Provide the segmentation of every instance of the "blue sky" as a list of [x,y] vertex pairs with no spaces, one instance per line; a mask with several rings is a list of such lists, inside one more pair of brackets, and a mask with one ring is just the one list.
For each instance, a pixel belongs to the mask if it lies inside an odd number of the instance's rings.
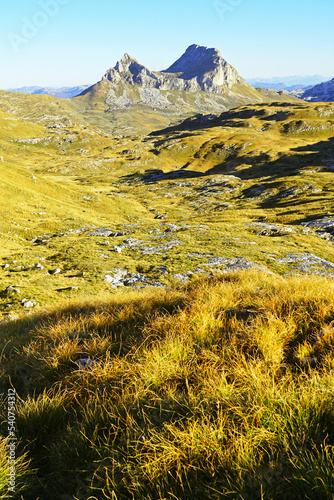
[[0,88],[18,87],[26,85],[57,86],[66,86],[95,83],[126,51],[152,70],[165,69],[180,56],[189,45],[194,43],[219,49],[225,59],[236,68],[243,78],[318,74],[328,77],[334,77],[334,42],[333,38],[334,0],[171,0],[167,1],[147,0],[16,0],[12,2],[1,0],[0,59],[2,71],[0,75]]

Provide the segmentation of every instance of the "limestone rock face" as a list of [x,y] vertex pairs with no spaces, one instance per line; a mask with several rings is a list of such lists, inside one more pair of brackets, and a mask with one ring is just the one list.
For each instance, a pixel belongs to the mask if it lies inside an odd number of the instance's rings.
[[113,83],[118,83],[123,80],[132,85],[137,85],[142,88],[196,92],[201,91],[222,94],[226,92],[226,89],[231,89],[235,84],[240,83],[245,84],[244,80],[240,77],[235,69],[223,59],[220,53],[217,49],[195,45],[191,45],[181,57],[171,66],[166,70],[159,72],[152,72],[126,53],[115,67],[107,71],[102,80],[108,80]]
[[79,96],[74,98],[78,106],[82,106],[86,114],[96,122],[102,120],[108,129],[117,135],[121,133],[126,135],[141,132],[149,133],[170,126],[195,115],[219,114],[230,109],[251,103],[259,103],[273,101],[284,101],[297,102],[295,98],[264,89],[256,89],[244,81],[237,72],[221,55],[217,49],[192,44],[180,58],[164,71],[152,71],[126,53],[115,65],[107,71],[100,81],[83,91]]
[[210,92],[222,93],[221,87],[225,87],[230,88],[237,83],[246,83],[238,74],[236,70],[223,58],[218,50],[214,48],[209,48],[192,44],[181,57],[170,67],[164,73],[177,73],[179,78],[186,80],[194,87],[194,91],[199,90]]

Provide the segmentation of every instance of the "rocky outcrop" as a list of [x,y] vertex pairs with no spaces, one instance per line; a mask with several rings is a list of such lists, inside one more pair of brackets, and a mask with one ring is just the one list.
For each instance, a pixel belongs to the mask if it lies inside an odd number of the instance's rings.
[[247,85],[232,66],[224,60],[220,53],[217,49],[195,45],[191,45],[181,57],[171,66],[166,70],[159,72],[152,72],[129,55],[125,54],[120,61],[118,61],[114,68],[109,69],[102,79],[117,84],[123,80],[132,85],[137,85],[143,88],[195,92],[201,91],[222,94],[226,92],[226,89],[231,89],[235,84],[239,83]]
[[245,82],[231,65],[225,61],[217,49],[195,45],[191,45],[181,57],[166,70],[152,71],[126,53],[115,66],[107,71],[101,80],[74,98],[76,110],[81,108],[87,120],[95,124],[99,121],[99,126],[109,133],[127,135],[148,133],[168,127],[197,114],[219,114],[230,109],[251,103],[259,103],[276,101],[293,102],[298,101],[284,93],[254,88]]

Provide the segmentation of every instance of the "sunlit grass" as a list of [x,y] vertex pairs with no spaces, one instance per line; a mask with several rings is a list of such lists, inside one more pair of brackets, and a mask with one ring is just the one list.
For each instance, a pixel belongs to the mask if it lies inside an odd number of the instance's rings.
[[[284,492],[286,499],[312,498],[311,491],[319,498],[331,498],[332,484],[331,470],[334,433],[333,365],[330,361],[333,351],[331,324],[334,318],[334,285],[332,281],[317,277],[285,278],[266,273],[244,272],[200,280],[175,290],[147,290],[117,295],[111,300],[88,305],[78,303],[18,322],[16,334],[12,329],[13,346],[3,344],[3,361],[2,388],[6,391],[8,376],[18,391],[17,423],[21,449],[28,452],[34,480],[26,480],[34,489],[23,498],[58,498],[61,492],[79,499],[94,498],[179,498],[279,499]],[[83,357],[97,362],[90,368],[80,368],[74,362]],[[303,360],[311,357],[319,361],[313,366]],[[1,338],[5,338],[6,326],[0,325]],[[322,329],[326,333],[314,341]]]

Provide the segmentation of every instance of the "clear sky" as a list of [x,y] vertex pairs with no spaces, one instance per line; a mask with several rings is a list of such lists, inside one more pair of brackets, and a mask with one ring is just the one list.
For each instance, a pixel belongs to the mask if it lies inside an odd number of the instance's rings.
[[26,85],[55,86],[70,86],[80,84],[94,84],[126,52],[153,70],[165,69],[181,55],[189,45],[194,43],[219,49],[225,59],[236,68],[243,78],[318,74],[328,77],[334,77],[334,0],[328,0],[114,0],[0,0],[0,59],[1,65],[0,88],[19,87]]

